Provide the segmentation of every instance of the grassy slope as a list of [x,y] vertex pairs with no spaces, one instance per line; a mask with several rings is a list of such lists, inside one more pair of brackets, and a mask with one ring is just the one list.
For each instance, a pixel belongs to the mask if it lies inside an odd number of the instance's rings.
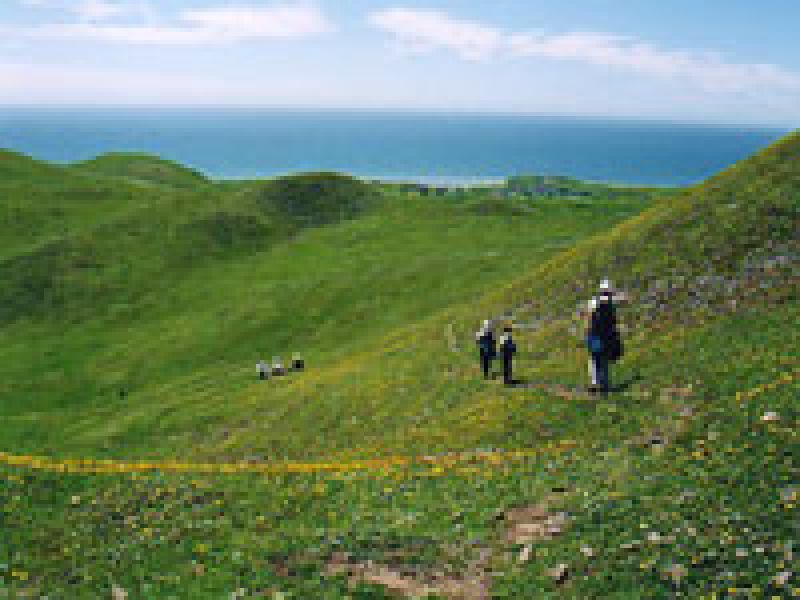
[[172,187],[184,187],[193,188],[210,182],[202,173],[171,161],[146,154],[118,152],[104,154],[92,159],[72,164],[69,169],[76,172],[106,175],[133,181],[165,185]]
[[[500,537],[491,515],[509,506],[541,502],[555,485],[564,490],[557,502],[575,517],[569,532],[535,548],[536,560],[524,565],[507,564],[501,553],[494,556],[504,575],[493,582],[498,597],[697,597],[714,590],[741,597],[790,597],[792,585],[769,584],[769,579],[792,563],[791,541],[798,533],[791,486],[798,481],[796,379],[739,402],[735,392],[773,381],[797,360],[797,180],[800,139],[795,136],[700,186],[556,258],[476,302],[466,293],[440,313],[430,308],[412,327],[374,331],[351,353],[320,352],[319,369],[272,386],[249,386],[203,395],[230,370],[208,370],[190,394],[192,408],[178,395],[192,384],[178,380],[155,398],[174,397],[162,414],[145,406],[133,420],[119,410],[90,414],[74,426],[75,448],[96,443],[98,431],[132,446],[156,425],[164,432],[160,445],[189,444],[197,454],[234,455],[345,456],[476,447],[545,447],[549,439],[576,439],[577,448],[511,465],[401,479],[362,477],[146,477],[122,482],[113,478],[39,475],[27,480],[7,479],[5,497],[12,527],[35,514],[38,529],[18,528],[17,547],[27,549],[10,563],[45,587],[64,585],[55,574],[67,567],[72,597],[112,581],[143,594],[216,597],[237,588],[292,591],[300,598],[342,597],[344,581],[317,578],[321,560],[335,550],[394,563],[458,563],[444,551],[449,544],[493,545]],[[507,390],[477,382],[469,332],[479,318],[513,308],[516,320],[537,325],[535,332],[520,335],[524,378],[572,385],[583,380],[586,365],[571,330],[573,309],[587,296],[589,283],[609,272],[634,293],[636,302],[626,314],[629,352],[616,372],[623,379],[638,372],[642,380],[607,400],[591,401],[579,393],[556,396],[537,388]],[[547,567],[566,561],[574,573],[566,588],[556,588],[544,574]],[[462,347],[449,351],[444,330],[451,322]],[[783,419],[774,426],[758,421],[764,410],[777,410]],[[676,583],[663,570],[676,564],[688,574]],[[656,432],[668,443],[650,447],[642,441]],[[381,597],[379,590],[363,588],[356,597]],[[577,547],[592,546],[597,557],[588,560]],[[86,551],[91,559],[69,558]]]
[[[2,353],[3,411],[10,425],[2,429],[3,446],[25,451],[74,449],[94,454],[99,437],[118,455],[118,449],[174,454],[185,451],[189,434],[236,409],[235,395],[251,389],[254,358],[301,351],[316,369],[362,350],[364,343],[379,347],[384,334],[476,294],[495,281],[506,280],[585,235],[596,232],[641,209],[642,199],[602,202],[581,209],[586,217],[576,222],[572,209],[548,200],[523,220],[494,215],[475,218],[467,208],[399,197],[387,201],[359,219],[298,233],[291,241],[285,241],[286,219],[259,211],[258,198],[247,187],[219,190],[205,186],[196,191],[159,188],[153,201],[127,207],[122,213],[77,220],[70,231],[0,262],[6,280]],[[60,191],[104,214],[108,206],[84,197],[83,179],[64,179]],[[183,403],[188,410],[175,413],[186,420],[174,426],[182,436],[169,442],[161,413]],[[19,204],[51,190],[39,181],[13,199]],[[140,196],[143,187],[116,179],[117,196]],[[152,422],[159,423],[154,444]]]

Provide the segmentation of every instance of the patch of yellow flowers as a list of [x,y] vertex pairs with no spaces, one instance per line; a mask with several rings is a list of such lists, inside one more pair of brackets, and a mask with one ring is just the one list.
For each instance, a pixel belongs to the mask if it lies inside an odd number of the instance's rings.
[[62,473],[107,474],[135,474],[149,472],[221,474],[251,473],[262,474],[287,474],[342,473],[362,471],[389,471],[399,468],[429,467],[431,474],[445,474],[445,467],[454,468],[463,465],[486,463],[492,465],[523,459],[545,453],[559,452],[574,447],[576,443],[570,440],[563,440],[540,449],[526,449],[483,452],[462,452],[431,456],[396,456],[373,460],[364,460],[348,462],[308,462],[264,463],[243,461],[235,463],[197,463],[170,461],[148,461],[126,462],[107,460],[81,459],[67,459],[57,460],[36,456],[16,455],[0,452],[0,463],[10,466]]
[[[478,463],[497,465],[542,454],[564,451],[577,445],[572,440],[562,440],[538,449],[525,449],[484,452],[457,452],[431,456],[393,456],[379,459],[344,462],[302,462],[270,463],[246,461],[231,463],[199,463],[172,461],[138,461],[134,462],[84,458],[60,460],[30,455],[17,455],[0,452],[0,464],[51,472],[93,474],[133,474],[151,472],[221,474],[255,473],[268,475],[281,474],[344,473],[378,471],[389,472],[397,469],[420,467],[428,468],[431,476],[443,475],[447,468],[466,473],[470,472],[469,465]],[[785,373],[773,381],[736,394],[736,400],[742,403],[763,393],[791,383],[800,378],[800,368]]]
[[737,392],[736,399],[739,402],[745,402],[761,394],[791,383],[800,378],[800,368],[783,374],[777,379],[772,381],[755,387],[749,390],[741,392]]

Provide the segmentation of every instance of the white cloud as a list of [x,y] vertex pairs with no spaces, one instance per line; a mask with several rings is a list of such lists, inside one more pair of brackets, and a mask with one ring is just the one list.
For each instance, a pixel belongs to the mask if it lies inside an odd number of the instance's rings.
[[507,31],[480,23],[458,20],[443,12],[403,8],[391,8],[371,13],[367,19],[373,26],[390,34],[404,47],[420,52],[441,48],[456,52],[463,59],[473,61],[494,58],[510,58],[531,57],[571,61],[598,66],[626,70],[658,78],[687,81],[704,89],[716,91],[733,91],[766,87],[781,90],[800,91],[800,75],[771,64],[755,64],[731,62],[716,54],[683,50],[667,50],[637,39],[608,33],[579,31],[560,34],[551,34]]
[[71,9],[79,18],[79,22],[51,23],[22,29],[3,27],[3,34],[35,38],[89,40],[135,44],[171,45],[220,44],[259,39],[300,38],[332,31],[333,27],[322,12],[313,4],[275,4],[268,6],[225,6],[186,10],[180,13],[175,24],[156,24],[151,17],[148,22],[121,23],[114,21],[120,17],[152,15],[145,4],[110,3],[103,0],[86,0]]
[[232,6],[184,11],[182,19],[199,30],[210,30],[231,38],[263,37],[284,38],[299,37],[330,32],[333,28],[319,9],[311,5],[285,5],[265,7]]
[[29,8],[42,8],[55,9],[61,12],[73,15],[80,21],[103,21],[125,16],[132,16],[141,15],[149,11],[149,6],[143,2],[136,2],[117,0],[19,0],[20,4]]
[[393,8],[372,13],[368,18],[372,25],[395,36],[405,50],[422,52],[436,48],[445,48],[455,51],[464,59],[474,61],[487,59],[500,49],[503,39],[499,30],[484,25],[454,19],[442,12],[399,8]]
[[87,22],[92,22],[112,20],[121,17],[132,15],[136,15],[139,11],[139,5],[125,4],[118,2],[110,2],[106,0],[81,0],[83,1],[73,3],[68,9],[75,14],[79,20]]
[[527,34],[512,34],[507,37],[507,45],[511,55],[523,57],[539,57],[577,61],[600,66],[626,69],[639,73],[668,79],[687,80],[710,90],[728,91],[757,86],[800,90],[800,76],[774,65],[726,62],[720,55],[679,50],[665,50],[633,38],[594,32],[573,32],[559,35]]

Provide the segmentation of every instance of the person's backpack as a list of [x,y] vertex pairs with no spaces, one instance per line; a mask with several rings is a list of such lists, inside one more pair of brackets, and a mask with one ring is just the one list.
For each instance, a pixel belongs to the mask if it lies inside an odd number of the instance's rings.
[[586,342],[588,351],[592,354],[600,354],[604,352],[605,344],[604,346],[603,341],[599,336],[590,334],[586,337]]
[[479,348],[481,352],[490,356],[490,357],[494,357],[495,352],[494,341],[492,334],[488,332],[480,336],[478,340]]
[[613,362],[617,361],[623,356],[624,350],[623,344],[621,338],[616,331],[610,340],[608,346],[608,359]]
[[610,299],[607,301],[598,301],[596,306],[592,313],[590,329],[590,335],[598,337],[603,341],[606,342],[616,335],[616,317],[613,303]]

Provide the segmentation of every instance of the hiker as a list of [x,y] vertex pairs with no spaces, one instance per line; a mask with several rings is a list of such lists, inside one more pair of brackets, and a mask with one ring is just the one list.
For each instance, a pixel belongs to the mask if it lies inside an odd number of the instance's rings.
[[286,370],[283,366],[280,357],[274,357],[272,362],[272,366],[271,371],[273,376],[281,376],[286,374]]
[[492,360],[496,357],[496,344],[491,321],[487,319],[483,321],[482,328],[476,333],[476,339],[479,349],[480,360],[483,373],[485,379],[490,378]]
[[514,382],[512,376],[512,363],[513,357],[516,352],[516,346],[512,338],[512,327],[504,327],[504,334],[500,339],[499,347],[503,362],[503,377],[505,385],[512,385]]
[[267,367],[263,360],[258,360],[256,367],[258,376],[260,380],[266,380],[268,377],[268,372]]
[[621,357],[623,351],[621,338],[617,326],[614,302],[625,302],[627,297],[623,293],[615,292],[609,280],[605,279],[600,283],[599,294],[590,300],[587,318],[586,345],[590,354],[589,367],[591,382],[589,389],[591,393],[601,392],[606,394],[611,390],[610,377],[610,363],[614,362]]
[[292,371],[303,371],[304,369],[305,363],[301,356],[297,353],[293,353],[291,361],[291,367]]

